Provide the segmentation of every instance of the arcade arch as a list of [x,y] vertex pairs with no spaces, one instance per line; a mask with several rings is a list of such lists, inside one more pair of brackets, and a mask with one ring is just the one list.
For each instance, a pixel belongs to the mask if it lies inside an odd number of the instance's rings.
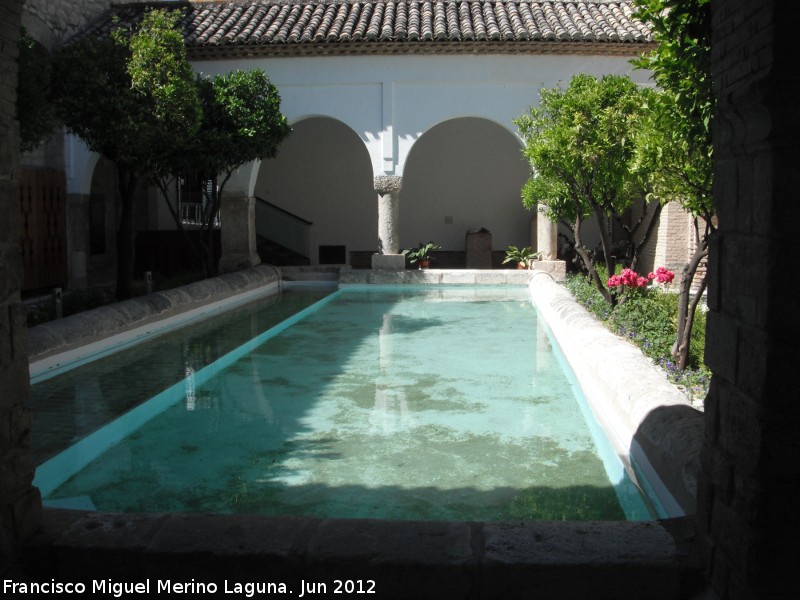
[[464,250],[467,230],[485,228],[491,232],[493,250],[505,249],[509,244],[525,246],[531,244],[530,221],[535,214],[522,207],[520,191],[529,175],[529,165],[523,156],[521,141],[504,127],[488,119],[475,117],[460,117],[441,122],[423,133],[412,146],[405,164],[400,202],[400,238],[402,247],[414,246],[421,241],[433,240],[446,250]]
[[320,264],[320,253],[324,262],[331,262],[324,257],[331,247],[344,248],[344,255],[349,264],[351,252],[375,252],[377,248],[377,214],[372,165],[368,151],[360,137],[346,125],[336,119],[314,116],[294,123],[291,135],[282,143],[277,157],[261,162],[255,188],[255,196],[312,223],[309,230],[309,256],[311,264]]

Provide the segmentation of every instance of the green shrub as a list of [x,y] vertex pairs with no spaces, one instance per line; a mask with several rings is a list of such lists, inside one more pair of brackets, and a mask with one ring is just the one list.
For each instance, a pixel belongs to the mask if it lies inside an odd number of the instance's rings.
[[648,356],[656,360],[662,357],[669,357],[676,337],[677,296],[653,290],[644,293],[637,291],[628,294],[625,302],[618,305],[610,314],[608,318],[609,327],[616,333],[633,341]]
[[580,274],[568,275],[565,281],[565,285],[575,299],[597,318],[603,321],[608,319],[611,313],[611,308],[596,287],[591,284],[586,275]]
[[637,345],[643,353],[662,367],[671,381],[683,388],[691,399],[700,399],[707,394],[710,377],[710,372],[703,362],[706,318],[704,312],[698,308],[692,332],[689,361],[686,369],[680,372],[672,360],[672,350],[676,337],[677,308],[678,298],[676,294],[651,289],[646,291],[631,290],[624,301],[612,309],[584,275],[568,275],[565,284],[574,298],[615,333]]

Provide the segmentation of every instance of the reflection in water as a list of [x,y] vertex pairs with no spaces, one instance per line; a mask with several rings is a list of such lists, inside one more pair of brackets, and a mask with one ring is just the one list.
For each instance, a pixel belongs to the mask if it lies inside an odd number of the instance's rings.
[[380,369],[375,385],[374,405],[370,417],[370,423],[376,431],[387,434],[413,427],[413,422],[406,398],[405,386],[392,385],[393,366],[392,345],[392,320],[395,315],[385,312],[379,334],[379,361]]
[[[460,291],[442,290],[426,302],[407,291],[346,293],[284,331],[209,373],[209,355],[221,339],[214,335],[182,345],[175,404],[139,428],[52,493],[47,499],[89,497],[99,510],[124,511],[258,512],[264,514],[311,514],[326,517],[467,519],[568,518],[600,519],[625,517],[603,468],[570,385],[553,356],[544,330],[536,325],[530,306],[508,291],[473,302]],[[635,517],[641,514],[633,502],[625,510]]]
[[196,406],[195,381],[195,372],[193,368],[187,364],[185,368],[186,411],[191,411],[195,410]]
[[401,388],[397,389],[386,388],[377,383],[375,387],[375,401],[370,418],[370,423],[376,431],[388,434],[411,428],[414,422],[408,407],[405,390]]

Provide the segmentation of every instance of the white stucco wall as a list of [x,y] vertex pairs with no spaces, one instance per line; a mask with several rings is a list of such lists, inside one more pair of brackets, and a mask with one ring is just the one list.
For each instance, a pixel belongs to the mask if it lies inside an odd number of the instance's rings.
[[[364,182],[353,183],[346,172],[363,169],[361,154],[351,143],[360,138],[373,176],[396,175],[404,178],[400,199],[400,241],[402,248],[432,239],[448,250],[463,250],[466,230],[484,226],[492,232],[494,249],[530,244],[530,213],[521,206],[519,192],[527,176],[527,165],[521,157],[521,144],[513,120],[538,101],[539,89],[567,83],[573,74],[629,74],[643,84],[647,78],[643,73],[634,72],[626,57],[591,56],[413,55],[234,59],[194,62],[196,71],[212,76],[236,69],[262,68],[281,93],[283,114],[302,132],[304,152],[295,148],[297,140],[287,142],[275,164],[256,165],[243,167],[228,187],[230,192],[260,195],[313,222],[310,259],[316,263],[319,244],[344,244],[348,250],[375,250],[376,197]],[[319,164],[339,143],[338,170]],[[317,133],[309,133],[303,122],[316,122]],[[314,117],[329,117],[339,125],[324,124]],[[425,139],[417,156],[413,152],[419,139]],[[354,136],[342,134],[348,128]]]
[[[568,83],[573,74],[630,74],[637,82],[647,83],[647,75],[633,70],[627,57],[569,55],[409,55],[251,58],[199,61],[192,63],[198,72],[212,76],[236,69],[263,68],[280,92],[283,111],[302,139],[286,142],[276,162],[254,163],[242,167],[226,185],[227,194],[259,195],[313,222],[311,258],[315,263],[319,245],[346,245],[348,251],[377,249],[377,197],[371,186],[374,175],[393,175],[405,177],[400,199],[400,243],[404,248],[431,239],[451,250],[462,250],[467,229],[486,226],[493,234],[493,249],[502,250],[509,244],[528,245],[530,213],[522,208],[518,193],[527,176],[527,166],[520,155],[521,143],[512,120],[537,103],[540,89]],[[73,193],[84,193],[89,188],[94,158],[79,141],[69,139],[66,151],[68,188]],[[159,216],[151,226],[164,227],[166,221]],[[415,156],[417,141],[424,140]]]
[[538,101],[539,89],[568,82],[573,74],[584,72],[599,76],[605,74],[629,74],[644,84],[646,75],[632,70],[627,58],[607,56],[502,55],[407,55],[403,56],[352,56],[273,58],[245,58],[195,62],[194,67],[200,74],[215,75],[238,69],[262,68],[281,93],[283,112],[292,123],[311,116],[326,116],[339,120],[356,132],[368,149],[374,174],[403,175],[406,160],[415,141],[426,131],[440,122],[459,117],[481,117],[495,122],[516,133],[512,120]]

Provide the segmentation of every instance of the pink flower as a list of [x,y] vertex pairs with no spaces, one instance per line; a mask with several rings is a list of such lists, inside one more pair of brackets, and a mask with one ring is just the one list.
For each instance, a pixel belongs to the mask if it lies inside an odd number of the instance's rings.
[[647,287],[653,279],[656,283],[671,283],[674,278],[674,273],[662,266],[657,268],[654,272],[648,273],[647,277],[641,276],[634,271],[628,268],[623,269],[619,275],[613,275],[608,279],[607,284],[609,288],[621,286],[625,286],[633,288],[640,288]]
[[663,266],[657,268],[655,274],[655,278],[658,283],[671,283],[674,278],[674,272],[670,271]]

